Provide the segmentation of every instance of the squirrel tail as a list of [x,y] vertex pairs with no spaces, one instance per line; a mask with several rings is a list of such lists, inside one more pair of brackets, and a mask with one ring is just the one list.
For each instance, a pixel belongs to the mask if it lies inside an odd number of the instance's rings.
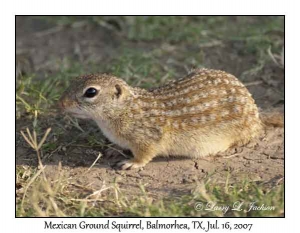
[[280,112],[269,112],[267,113],[261,113],[260,116],[262,122],[265,126],[270,127],[270,126],[275,127],[284,127],[284,114]]

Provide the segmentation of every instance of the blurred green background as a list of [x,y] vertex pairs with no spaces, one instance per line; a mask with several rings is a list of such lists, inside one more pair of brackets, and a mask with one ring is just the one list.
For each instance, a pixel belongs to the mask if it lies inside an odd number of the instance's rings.
[[[138,85],[147,88],[162,84],[169,79],[178,78],[186,74],[191,68],[202,67],[225,70],[235,75],[244,82],[261,81],[277,90],[268,96],[264,96],[262,101],[258,100],[260,106],[265,106],[266,102],[275,102],[283,98],[283,74],[284,18],[280,16],[120,16],[116,17],[112,16],[16,16],[17,67],[17,106],[20,111],[25,106],[27,112],[37,110],[41,111],[44,107],[48,108],[56,100],[63,90],[69,83],[70,78],[86,73],[101,72],[109,72],[121,77],[133,85]],[[256,90],[250,88],[256,98],[261,98],[266,89],[260,87]],[[28,108],[31,104],[35,105],[32,109]]]

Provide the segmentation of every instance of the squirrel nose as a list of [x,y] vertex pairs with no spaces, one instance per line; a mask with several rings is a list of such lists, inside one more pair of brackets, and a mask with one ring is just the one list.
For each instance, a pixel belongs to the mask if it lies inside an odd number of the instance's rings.
[[74,106],[74,102],[70,97],[66,96],[62,96],[57,103],[58,108],[61,110],[65,110]]
[[65,110],[68,105],[68,102],[70,102],[66,96],[62,96],[58,101],[57,104],[59,109],[64,110]]
[[57,103],[58,108],[62,110],[65,108],[64,103],[62,100],[59,100]]

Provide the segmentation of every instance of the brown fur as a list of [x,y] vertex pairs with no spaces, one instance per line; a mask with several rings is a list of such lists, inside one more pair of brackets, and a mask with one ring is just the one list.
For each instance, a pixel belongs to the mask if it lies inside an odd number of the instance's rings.
[[[116,144],[125,149],[130,149],[135,157],[131,160],[122,161],[117,165],[123,169],[142,167],[158,155],[166,156],[171,155],[194,157],[202,157],[216,154],[225,150],[234,145],[243,145],[261,133],[263,125],[259,116],[257,107],[251,95],[243,84],[234,76],[222,71],[203,69],[195,69],[184,78],[170,82],[164,86],[149,90],[131,87],[122,80],[110,75],[104,74],[83,76],[76,79],[62,97],[59,105],[66,111],[78,117],[91,119],[95,121],[107,137]],[[97,96],[90,98],[84,97],[84,91],[91,87],[96,88],[98,92]]]

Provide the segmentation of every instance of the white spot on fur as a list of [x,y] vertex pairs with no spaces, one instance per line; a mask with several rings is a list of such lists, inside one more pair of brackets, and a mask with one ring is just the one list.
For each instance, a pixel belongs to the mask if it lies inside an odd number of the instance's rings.
[[187,107],[183,107],[182,109],[183,113],[187,113],[188,109],[187,111]]
[[229,103],[233,102],[235,98],[233,97],[235,96],[229,96],[228,98],[228,102],[231,102]]
[[242,112],[241,111],[241,107],[237,105],[235,106],[234,107],[233,112],[236,113]]
[[196,105],[195,108],[197,111],[202,111],[203,110],[203,106],[201,105]]
[[208,108],[209,107],[212,105],[208,102],[206,102],[205,104],[204,102],[204,107]]
[[151,114],[155,115],[159,115],[160,112],[156,109],[152,109],[151,112]]
[[176,110],[174,113],[175,116],[180,116],[181,114],[180,110]]
[[205,123],[206,121],[206,116],[201,116],[200,121],[202,122],[200,123]]
[[246,103],[247,99],[246,97],[241,97],[240,100],[241,103]]
[[202,92],[204,93],[201,93],[198,95],[202,98],[207,98],[208,95],[207,92]]
[[198,95],[194,95],[192,98],[193,101],[195,101],[199,100],[199,96]]
[[174,128],[178,129],[179,127],[179,125],[177,121],[174,121],[176,122],[172,122],[174,123],[172,124]]
[[208,119],[211,121],[214,121],[216,119],[216,115],[214,114],[210,114],[212,115],[208,115]]
[[227,93],[227,91],[226,90],[222,90],[219,92],[223,95],[226,95]]
[[198,121],[198,119],[194,117],[191,118],[191,119],[193,123],[197,123]]
[[213,84],[216,85],[218,85],[219,82],[217,80],[213,80]]
[[211,107],[213,107],[217,106],[218,102],[216,100],[212,100],[210,103]]
[[224,110],[221,112],[221,116],[224,117],[228,115],[229,115],[229,111],[228,110]]
[[227,98],[222,98],[221,97],[220,102],[225,103],[227,102]]

